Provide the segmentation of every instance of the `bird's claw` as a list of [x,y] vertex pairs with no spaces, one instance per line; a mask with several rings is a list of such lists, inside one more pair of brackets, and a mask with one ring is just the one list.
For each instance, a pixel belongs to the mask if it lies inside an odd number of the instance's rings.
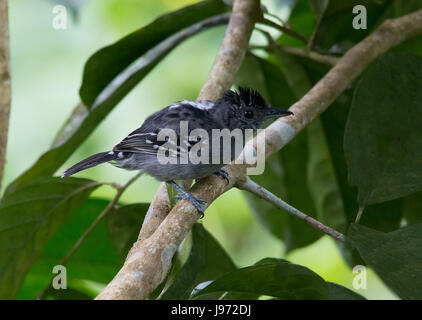
[[193,204],[200,214],[200,218],[203,218],[204,216],[204,210],[201,204],[205,204],[207,203],[206,200],[200,198],[196,198],[189,193],[187,192],[182,192],[178,194],[174,197],[174,198],[178,200],[187,200]]
[[215,174],[222,177],[226,182],[228,185],[229,183],[229,177],[226,171],[222,169],[220,169],[213,174]]

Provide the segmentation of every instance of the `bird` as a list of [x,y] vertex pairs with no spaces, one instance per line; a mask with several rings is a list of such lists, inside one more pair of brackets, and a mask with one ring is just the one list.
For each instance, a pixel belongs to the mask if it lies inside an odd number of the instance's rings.
[[[78,172],[106,162],[110,163],[117,167],[129,170],[139,170],[150,175],[159,181],[165,181],[177,191],[176,199],[190,201],[203,218],[204,212],[202,205],[207,203],[204,199],[196,198],[174,181],[181,180],[200,179],[213,174],[221,176],[228,181],[227,173],[222,168],[229,162],[235,159],[240,152],[236,152],[234,137],[230,137],[230,154],[223,159],[223,142],[212,143],[210,137],[216,130],[230,132],[235,131],[245,133],[247,129],[256,132],[268,119],[292,115],[292,111],[271,107],[258,91],[247,87],[238,87],[238,90],[227,90],[220,99],[215,101],[203,100],[190,101],[184,100],[170,105],[148,117],[139,128],[132,132],[110,150],[95,154],[81,161],[64,171],[62,178],[68,177]],[[204,161],[198,163],[180,161],[185,156],[194,153]],[[187,132],[183,132],[182,124],[187,124]],[[211,157],[218,152],[217,161]],[[201,135],[191,135],[195,132],[201,132]],[[247,141],[241,142],[241,150]],[[164,139],[162,132],[166,132]]]

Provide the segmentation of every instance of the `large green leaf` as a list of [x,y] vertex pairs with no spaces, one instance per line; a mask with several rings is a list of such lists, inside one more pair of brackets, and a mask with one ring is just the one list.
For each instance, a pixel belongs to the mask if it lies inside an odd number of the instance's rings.
[[418,192],[418,193],[413,194],[405,198],[403,202],[404,212],[404,219],[405,217],[407,223],[409,224],[422,223],[422,192]]
[[329,299],[329,293],[328,287],[325,281],[312,271],[302,266],[296,265],[283,260],[273,259],[267,259],[255,265],[239,269],[228,273],[217,279],[201,290],[197,290],[193,296],[194,299],[198,298],[203,295],[228,293],[243,293],[263,295],[284,299]]
[[149,207],[149,203],[137,203],[139,204],[134,204],[118,207],[113,210],[105,217],[105,221],[109,237],[117,255],[122,263],[124,262],[131,247],[138,237],[140,229],[146,213]]
[[416,224],[388,233],[384,233],[362,226],[356,224],[352,224],[349,231],[349,237],[353,244],[358,250],[365,262],[372,267],[384,282],[403,299],[422,299],[422,224]]
[[[108,204],[111,200],[90,198],[68,216],[61,227],[51,239],[48,243],[43,253],[34,265],[26,278],[21,290],[17,298],[22,299],[32,299],[39,294],[39,292],[45,288],[54,275],[52,274],[52,270],[74,245],[84,232]],[[105,222],[101,221],[98,225],[85,239],[77,251],[66,265],[67,275],[68,287],[82,291],[81,282],[85,281],[106,284],[112,279],[121,266],[121,262],[117,257],[107,230]],[[98,292],[85,291],[93,299]],[[113,215],[114,211],[110,211],[108,215]],[[51,295],[56,298],[56,294]]]
[[204,229],[202,225],[197,223],[192,230],[192,241],[191,250],[188,259],[180,270],[176,275],[171,284],[160,298],[164,300],[177,299],[188,299],[193,289],[200,283],[216,279],[223,274],[236,269],[235,265],[227,254],[217,241]]
[[[227,7],[219,0],[208,0],[166,15],[117,42],[113,45],[101,50],[88,61],[85,71],[84,83],[81,89],[81,97],[88,107],[81,105],[76,108],[72,114],[71,121],[67,121],[54,143],[52,148],[41,156],[35,163],[8,186],[6,193],[10,193],[17,187],[37,178],[51,176],[85,140],[128,92],[137,85],[170,51],[187,38],[205,29],[227,21],[227,17],[217,21],[204,19],[225,11]],[[137,58],[139,58],[136,62],[132,62]]]
[[228,7],[220,0],[206,0],[183,8],[173,12],[161,16],[146,26],[128,35],[117,42],[98,51],[88,59],[84,69],[83,81],[80,90],[80,95],[82,100],[87,106],[91,107],[97,97],[118,74],[138,58],[167,38],[181,30],[209,17],[220,14],[228,10]]
[[[358,211],[357,192],[356,188],[348,184],[346,160],[344,154],[344,134],[347,118],[351,107],[353,87],[350,87],[330,105],[331,106],[320,116],[323,133],[319,130],[315,131],[314,128],[319,126],[318,122],[309,127],[311,134],[309,134],[310,148],[316,149],[311,154],[316,161],[310,161],[310,175],[314,177],[310,185],[316,197],[317,203],[322,203],[326,206],[321,210],[319,206],[318,218],[342,232],[346,232],[350,222],[354,222]],[[402,204],[402,200],[398,199],[380,204],[369,205],[359,223],[384,232],[389,232],[399,228],[402,216],[408,210]],[[309,77],[313,83],[317,82],[327,71],[326,67],[314,63],[306,59],[299,59],[304,66]],[[344,246],[338,243],[347,262],[352,266],[364,263],[354,248],[350,246]],[[332,179],[327,173],[334,169],[335,183],[327,183],[325,176]],[[322,133],[325,139],[317,139]],[[336,184],[338,188],[333,188]],[[326,192],[321,192],[327,188]]]
[[390,53],[378,59],[364,74],[355,91],[351,110],[348,119],[345,131],[345,153],[348,165],[350,184],[358,186],[358,199],[361,206],[387,201],[408,195],[422,189],[422,128],[421,124],[422,112],[420,105],[422,98],[422,58],[414,55],[401,53]]
[[330,300],[366,300],[364,297],[354,292],[347,288],[335,283],[327,282],[328,288],[329,288],[329,292]]
[[[312,36],[315,24],[314,15],[310,7],[308,2],[303,0],[295,0],[295,2],[289,17],[288,19],[289,25],[291,25],[292,29],[300,33],[306,37],[306,38],[310,38]],[[306,47],[306,44],[291,36],[285,33],[283,33],[277,42],[283,45],[286,45],[298,47]]]
[[71,178],[64,180],[57,178],[48,178],[34,181],[16,190],[3,198],[0,207],[0,298],[11,298],[15,297],[26,275],[38,257],[42,254],[48,241],[60,227],[68,214],[82,204],[93,190],[100,185],[92,180]]
[[[381,0],[343,0],[341,1],[330,1],[319,24],[319,27],[315,38],[315,43],[321,48],[328,50],[332,50],[335,52],[343,52],[365,37],[378,25],[380,20],[389,8],[389,1]],[[353,12],[353,8],[357,5],[362,5],[366,8],[367,20],[367,29],[353,29],[353,20],[357,14]]]

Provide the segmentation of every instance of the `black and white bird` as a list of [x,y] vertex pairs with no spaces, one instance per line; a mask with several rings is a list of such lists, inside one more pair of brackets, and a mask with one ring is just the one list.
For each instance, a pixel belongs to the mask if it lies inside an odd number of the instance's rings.
[[[271,107],[257,91],[249,88],[239,87],[238,92],[230,90],[226,91],[222,98],[214,102],[201,100],[197,101],[182,101],[169,106],[153,114],[147,118],[140,128],[132,132],[109,151],[98,153],[74,165],[63,173],[62,178],[68,177],[78,172],[92,167],[102,163],[108,162],[120,168],[131,170],[140,170],[152,176],[160,181],[166,181],[180,193],[175,198],[189,200],[203,216],[203,210],[201,203],[206,201],[194,197],[173,181],[176,180],[199,179],[214,174],[220,175],[227,179],[225,172],[221,168],[228,163],[200,163],[196,164],[190,163],[161,163],[158,158],[158,150],[166,143],[174,144],[175,148],[166,154],[179,159],[183,152],[190,152],[197,142],[201,142],[201,138],[191,139],[190,135],[193,129],[203,129],[211,138],[213,129],[227,129],[231,131],[239,129],[243,132],[248,129],[256,130],[268,119],[291,115],[290,111]],[[168,137],[162,141],[158,138],[162,129],[172,129],[177,136],[169,141]],[[182,137],[180,129],[182,120],[188,122],[188,137]],[[204,136],[201,143],[210,145],[210,157],[215,151],[215,144],[209,143]],[[238,155],[231,151],[230,161],[235,159]]]

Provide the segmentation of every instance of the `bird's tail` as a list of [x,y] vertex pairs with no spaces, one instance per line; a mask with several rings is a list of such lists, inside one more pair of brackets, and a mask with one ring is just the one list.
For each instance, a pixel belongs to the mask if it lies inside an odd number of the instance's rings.
[[117,153],[109,152],[102,152],[91,156],[87,158],[76,164],[68,169],[63,173],[62,178],[65,178],[70,176],[80,171],[90,168],[99,164],[111,161],[117,159]]

